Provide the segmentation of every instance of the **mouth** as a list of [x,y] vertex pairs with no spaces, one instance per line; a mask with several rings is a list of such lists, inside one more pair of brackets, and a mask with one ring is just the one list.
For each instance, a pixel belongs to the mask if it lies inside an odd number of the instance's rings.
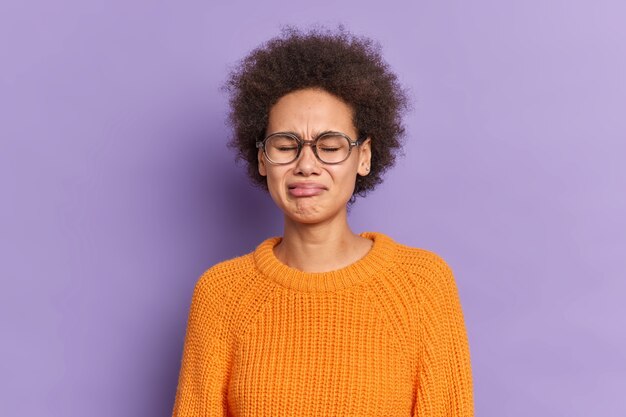
[[316,196],[321,194],[328,189],[324,185],[316,183],[296,183],[294,184],[290,184],[288,187],[289,194],[295,197],[307,197]]

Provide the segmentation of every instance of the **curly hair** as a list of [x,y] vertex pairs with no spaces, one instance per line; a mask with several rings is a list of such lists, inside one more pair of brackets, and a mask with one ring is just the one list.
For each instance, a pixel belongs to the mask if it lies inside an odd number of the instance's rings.
[[372,158],[369,175],[357,176],[355,187],[349,205],[355,201],[356,195],[364,196],[382,181],[382,174],[395,163],[396,155],[401,149],[406,130],[402,121],[403,114],[410,106],[407,94],[381,55],[381,46],[368,38],[352,35],[341,24],[336,32],[314,28],[305,33],[291,26],[284,27],[279,36],[271,39],[253,50],[232,69],[222,89],[230,94],[228,121],[234,132],[227,146],[236,151],[238,160],[243,160],[247,165],[248,175],[254,184],[268,190],[266,178],[258,173],[258,151],[254,142],[263,139],[267,128],[269,111],[279,99],[290,92],[306,88],[320,88],[338,97],[351,106],[353,111],[353,123],[358,133],[358,138],[370,137]]

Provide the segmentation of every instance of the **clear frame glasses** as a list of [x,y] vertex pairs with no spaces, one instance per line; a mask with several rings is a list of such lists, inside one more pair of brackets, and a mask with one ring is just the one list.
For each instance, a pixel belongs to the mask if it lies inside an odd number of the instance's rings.
[[308,141],[303,140],[295,134],[290,132],[277,132],[269,135],[262,140],[256,142],[256,148],[262,148],[266,158],[271,164],[282,165],[291,163],[298,159],[304,146],[308,144],[311,146],[314,153],[318,160],[325,164],[338,164],[346,160],[350,155],[352,148],[360,144],[360,140],[353,141],[349,136],[340,132],[328,131],[322,133],[312,140]]

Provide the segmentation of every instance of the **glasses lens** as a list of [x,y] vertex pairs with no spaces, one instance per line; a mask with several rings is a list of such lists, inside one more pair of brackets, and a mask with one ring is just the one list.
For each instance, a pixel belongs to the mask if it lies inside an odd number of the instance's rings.
[[327,134],[320,137],[317,143],[317,152],[319,157],[323,162],[330,163],[336,163],[344,161],[348,157],[350,150],[350,145],[349,141],[345,136],[330,133],[332,134]]
[[288,163],[296,159],[298,148],[298,143],[296,139],[292,137],[284,135],[277,135],[269,138],[266,143],[265,148],[265,152],[270,160],[277,163]]

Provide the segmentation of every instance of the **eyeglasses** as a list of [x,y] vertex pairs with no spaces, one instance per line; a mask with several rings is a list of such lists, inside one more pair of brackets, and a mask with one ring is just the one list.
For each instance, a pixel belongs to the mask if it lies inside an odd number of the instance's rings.
[[262,140],[256,142],[256,148],[262,148],[266,158],[270,163],[280,165],[288,164],[299,158],[304,145],[310,145],[317,159],[326,164],[338,164],[346,160],[350,155],[352,148],[360,144],[360,139],[355,141],[345,134],[340,132],[328,131],[322,133],[312,140],[306,141],[300,138],[295,134],[288,132],[278,132],[271,134]]

